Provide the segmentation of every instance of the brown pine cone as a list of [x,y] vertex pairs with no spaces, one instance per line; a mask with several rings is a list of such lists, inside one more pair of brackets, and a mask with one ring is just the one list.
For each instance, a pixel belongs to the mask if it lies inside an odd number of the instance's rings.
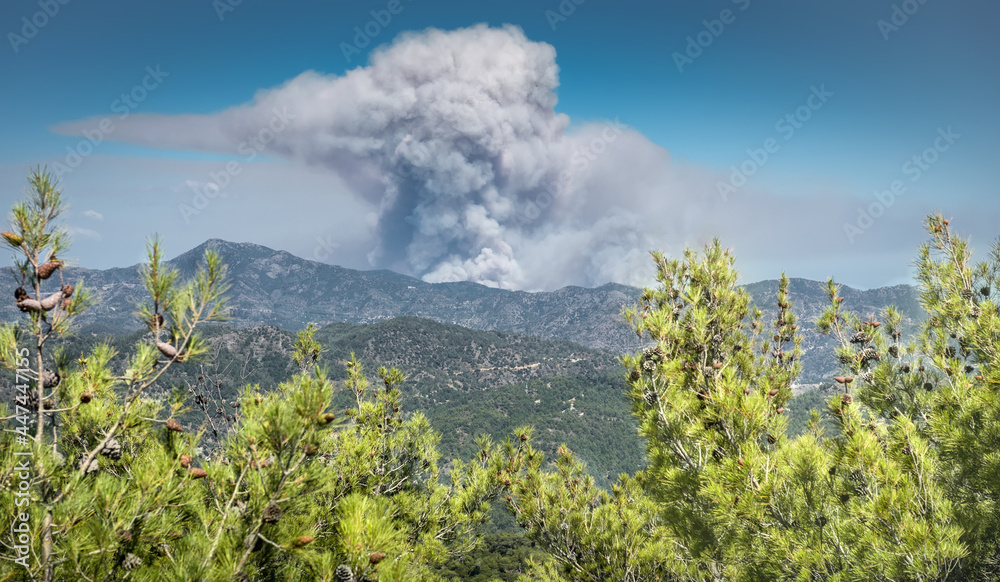
[[40,279],[44,280],[49,278],[55,271],[61,267],[61,263],[57,261],[50,261],[40,265],[37,269],[37,274]]
[[265,508],[262,519],[264,523],[276,523],[282,518],[282,511],[278,505],[274,503],[271,503]]

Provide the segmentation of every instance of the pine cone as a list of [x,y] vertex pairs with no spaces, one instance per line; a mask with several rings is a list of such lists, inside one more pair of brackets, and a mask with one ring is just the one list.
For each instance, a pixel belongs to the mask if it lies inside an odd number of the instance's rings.
[[9,232],[0,232],[0,236],[1,236],[11,245],[15,247],[20,247],[23,242],[23,238],[19,235],[15,233]]
[[893,345],[888,348],[888,352],[890,356],[894,358],[898,358],[899,356],[899,351],[897,346]]
[[41,313],[43,310],[40,302],[34,299],[28,298],[24,298],[16,303],[20,311],[25,312]]
[[177,356],[178,352],[177,348],[167,343],[163,342],[157,341],[156,346],[159,350],[165,357],[173,359]]
[[192,479],[199,479],[203,478],[207,476],[207,471],[201,468],[197,467],[190,467],[189,470],[189,474]]
[[122,563],[122,568],[128,571],[134,570],[142,565],[142,560],[137,556],[129,552],[125,558]]
[[643,394],[643,398],[647,405],[652,406],[656,404],[657,398],[657,393],[652,390],[646,390]]
[[846,393],[841,396],[841,401],[843,406],[848,406],[853,402],[853,398],[851,394],[847,393]]
[[63,295],[67,298],[72,297],[75,290],[75,287],[71,284],[65,284],[61,290]]
[[877,350],[872,346],[866,346],[860,353],[861,360],[862,366],[870,361],[880,361],[881,357]]
[[850,364],[854,361],[853,355],[844,353],[846,354],[841,354],[838,358],[840,363],[845,365]]
[[282,511],[278,505],[274,503],[270,503],[265,509],[263,513],[263,523],[276,523],[282,518]]
[[171,431],[176,432],[184,432],[184,430],[179,423],[175,420],[171,418],[166,421],[166,428]]
[[41,308],[46,311],[50,311],[58,305],[59,305],[63,298],[63,294],[62,291],[58,291],[43,299],[40,303]]
[[49,278],[57,269],[61,267],[61,263],[57,261],[50,261],[41,265],[37,269],[37,274],[40,279],[44,280]]
[[116,438],[111,438],[105,445],[100,454],[114,460],[119,460],[122,456],[122,447],[120,443]]
[[28,294],[23,286],[19,286],[15,291],[14,295],[17,303],[24,299],[28,298]]
[[858,331],[852,335],[850,339],[850,343],[867,343],[870,339],[868,335],[863,331]]
[[370,555],[369,560],[370,564],[375,565],[382,561],[386,556],[386,554],[382,552],[375,552]]
[[60,384],[61,378],[57,371],[45,369],[42,374],[42,379],[43,387],[47,389],[56,387]]
[[335,573],[335,580],[338,582],[356,582],[355,577],[350,567],[345,564],[341,564],[336,568]]
[[860,380],[865,383],[872,384],[874,379],[874,375],[870,372],[866,372],[860,375]]

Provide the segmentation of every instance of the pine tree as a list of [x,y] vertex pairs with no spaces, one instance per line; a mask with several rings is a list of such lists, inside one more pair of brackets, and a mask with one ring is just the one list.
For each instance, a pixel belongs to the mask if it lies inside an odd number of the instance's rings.
[[[60,189],[49,173],[37,168],[30,173],[28,198],[13,207],[10,232],[3,233],[4,242],[15,251],[15,268],[22,282],[14,297],[26,320],[0,328],[0,355],[3,365],[32,381],[28,393],[17,395],[16,412],[32,410],[35,432],[30,442],[29,529],[40,537],[40,543],[13,574],[32,579],[54,580],[57,569],[65,575],[104,576],[113,568],[135,569],[141,559],[121,540],[132,537],[130,531],[173,519],[173,503],[181,496],[186,479],[172,477],[171,428],[179,425],[171,418],[160,418],[161,405],[147,397],[149,390],[173,364],[197,358],[205,352],[195,327],[222,316],[225,271],[218,257],[209,251],[199,275],[185,284],[177,283],[177,274],[164,268],[156,239],[149,244],[149,263],[142,276],[152,301],[139,312],[150,331],[149,341],[139,344],[125,371],[115,375],[108,365],[115,352],[107,345],[100,345],[79,362],[69,362],[61,352],[47,349],[50,342],[69,332],[73,318],[90,304],[89,294],[63,280],[62,266],[70,241],[56,221],[65,208]],[[15,466],[23,461],[6,442],[1,455],[5,478],[10,481]],[[16,518],[14,488],[4,488],[1,503],[12,522]],[[30,353],[26,363],[19,355]]]
[[[960,524],[975,523],[982,532],[995,531],[995,506],[987,501],[971,512],[972,499],[959,497],[949,479],[975,477],[978,487],[995,476],[966,455],[964,469],[942,463],[950,459],[936,449],[933,428],[944,420],[941,409],[923,394],[932,383],[922,376],[919,395],[914,380],[895,385],[915,349],[900,344],[900,312],[889,308],[883,322],[846,313],[834,282],[830,283],[831,306],[816,325],[843,340],[836,356],[846,370],[837,380],[844,390],[831,398],[828,413],[834,421],[835,434],[825,435],[816,414],[806,435],[788,439],[784,410],[800,367],[800,334],[788,295],[788,277],[780,278],[775,320],[768,327],[738,282],[732,255],[715,242],[699,257],[687,250],[682,262],[654,253],[659,287],[645,290],[638,305],[624,312],[639,336],[648,338],[650,346],[623,359],[640,432],[646,440],[650,466],[633,477],[621,476],[615,491],[630,491],[614,519],[602,521],[599,533],[588,527],[597,514],[591,498],[600,499],[599,507],[614,506],[615,497],[576,496],[571,485],[582,470],[566,451],[552,471],[542,471],[530,448],[512,455],[512,508],[528,528],[528,535],[548,550],[553,558],[535,573],[538,579],[819,580],[953,580],[983,569],[967,557],[979,538]],[[973,330],[965,329],[963,345],[947,349],[936,334],[937,366],[954,376],[962,363],[941,358],[972,357]],[[582,553],[575,548],[595,548],[601,539],[615,540],[617,551]],[[951,437],[965,445],[977,431],[959,431]],[[979,323],[988,321],[993,308],[980,306]],[[560,535],[550,532],[554,516],[562,516]],[[981,346],[997,339],[983,332]],[[549,519],[544,532],[534,530]]]
[[[404,379],[400,370],[380,368],[373,388],[354,356],[347,362],[348,382],[336,386],[321,363],[322,349],[310,324],[299,336],[293,356],[301,371],[274,389],[246,385],[225,414],[229,428],[212,450],[201,441],[208,423],[190,424],[189,395],[205,413],[207,397],[194,387],[153,393],[166,369],[203,358],[209,348],[196,331],[202,323],[224,319],[225,268],[219,256],[208,250],[196,276],[185,283],[165,264],[158,239],[149,242],[149,262],[140,273],[150,298],[136,313],[149,330],[121,371],[111,369],[115,351],[103,343],[74,363],[46,343],[68,332],[72,318],[90,302],[87,292],[57,279],[69,241],[55,222],[63,208],[60,190],[45,171],[31,173],[29,199],[13,208],[12,231],[1,234],[18,255],[14,264],[31,291],[20,287],[15,298],[27,320],[0,327],[0,363],[32,381],[17,397],[15,417],[32,430],[2,433],[0,455],[0,517],[14,524],[20,511],[28,514],[27,528],[41,543],[26,542],[28,551],[18,563],[7,558],[0,567],[2,580],[310,580],[343,581],[434,580],[439,565],[472,550],[491,503],[505,486],[496,478],[506,470],[490,439],[482,438],[480,454],[471,462],[452,461],[445,472],[437,448],[440,437],[421,413],[403,416],[398,386]],[[357,406],[341,413],[329,409],[335,389],[352,393]],[[24,451],[31,451],[30,472],[20,470]],[[16,502],[22,489],[31,503],[25,511]]]
[[916,263],[921,305],[927,316],[917,337],[903,346],[897,311],[887,311],[883,334],[874,334],[874,348],[887,356],[879,363],[859,370],[868,380],[857,389],[861,401],[895,430],[906,430],[907,438],[901,449],[915,460],[923,459],[920,480],[931,483],[952,506],[955,522],[962,527],[961,542],[968,554],[958,565],[958,575],[965,580],[995,580],[1000,574],[1000,464],[1000,404],[997,348],[1000,343],[1000,323],[996,293],[1000,280],[1000,242],[995,242],[986,260],[972,265],[972,250],[967,241],[951,233],[950,221],[938,213],[927,217],[925,227],[931,239],[920,246]]

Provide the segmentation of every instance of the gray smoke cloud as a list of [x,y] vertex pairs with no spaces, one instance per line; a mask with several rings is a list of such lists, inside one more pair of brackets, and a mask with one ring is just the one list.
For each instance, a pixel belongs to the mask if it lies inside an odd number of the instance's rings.
[[[471,281],[502,288],[547,289],[568,284],[645,283],[653,272],[648,250],[678,251],[684,245],[708,242],[714,207],[721,204],[708,172],[674,163],[666,151],[617,121],[597,122],[570,129],[570,118],[557,112],[558,70],[554,46],[529,40],[518,27],[491,28],[481,25],[447,32],[433,29],[403,35],[371,55],[369,64],[338,76],[306,71],[281,86],[259,92],[251,102],[211,115],[133,114],[119,124],[111,139],[152,147],[231,153],[257,150],[334,171],[360,196],[378,209],[369,219],[374,241],[368,257],[371,265],[411,273],[431,282]],[[72,135],[87,122],[74,122],[55,129]]]

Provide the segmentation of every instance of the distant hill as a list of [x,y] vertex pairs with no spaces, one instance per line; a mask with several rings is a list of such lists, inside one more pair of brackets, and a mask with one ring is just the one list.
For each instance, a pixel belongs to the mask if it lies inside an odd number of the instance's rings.
[[[233,326],[245,328],[264,325],[296,331],[310,321],[323,325],[340,322],[371,323],[403,316],[414,316],[473,329],[506,331],[548,339],[573,341],[591,348],[623,353],[641,348],[635,334],[621,318],[622,307],[633,304],[642,293],[638,288],[610,283],[597,288],[567,287],[551,292],[507,291],[468,282],[433,284],[386,270],[361,271],[315,262],[251,243],[235,243],[212,239],[170,261],[184,276],[193,274],[206,248],[216,249],[228,266],[232,288],[229,298]],[[62,274],[67,281],[81,281],[100,296],[99,303],[79,320],[85,333],[116,333],[140,329],[134,315],[136,303],[145,297],[136,266],[103,270],[69,268]],[[811,323],[828,302],[823,283],[793,278],[790,293],[806,337],[802,384],[815,384],[829,377],[836,367],[829,339],[815,335]],[[913,323],[919,315],[914,288],[902,285],[865,291],[845,287],[846,307],[862,314],[875,313],[894,302]],[[766,313],[778,286],[775,280],[745,286]],[[13,291],[16,284],[11,276],[0,281],[0,291],[11,299],[0,307],[0,319],[9,321],[19,315],[14,306]]]

